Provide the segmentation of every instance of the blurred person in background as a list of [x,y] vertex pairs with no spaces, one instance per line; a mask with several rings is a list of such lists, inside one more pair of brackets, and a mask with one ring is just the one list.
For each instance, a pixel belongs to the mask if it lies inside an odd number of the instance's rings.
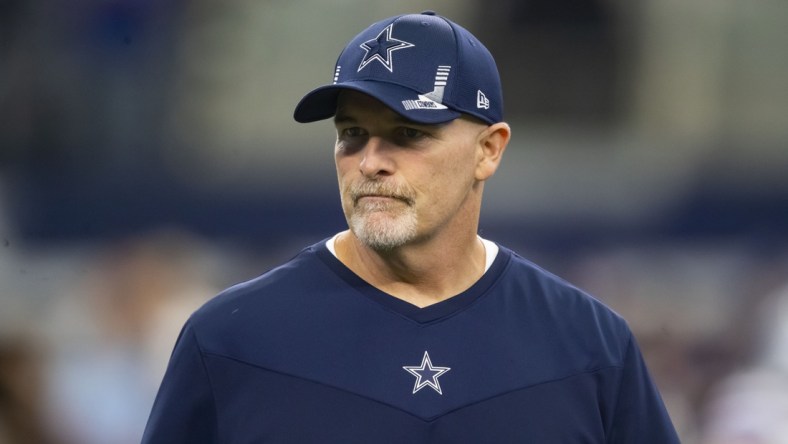
[[46,327],[51,349],[45,377],[45,394],[48,430],[59,442],[79,444],[138,443],[159,382],[163,374],[179,327],[193,310],[215,293],[198,263],[198,245],[187,234],[170,230],[130,237],[110,244],[99,254],[81,286],[72,290],[56,304]]
[[43,407],[41,403],[42,372],[40,350],[30,338],[12,337],[14,338],[0,338],[0,443],[6,444],[43,444],[52,442],[46,435],[43,418]]
[[196,311],[182,330],[143,437],[144,443],[315,442],[521,442],[675,443],[679,440],[626,321],[595,299],[502,246],[477,236],[484,183],[496,172],[512,132],[503,119],[502,92],[496,64],[483,44],[465,29],[431,12],[394,17],[375,23],[353,39],[339,56],[332,84],[313,90],[296,106],[295,120],[305,123],[334,117],[337,134],[335,155],[342,205],[350,229],[303,250],[294,259],[254,280],[231,288]]
[[788,285],[766,298],[762,307],[760,343],[756,345],[758,352],[752,364],[746,368],[734,373],[718,383],[706,410],[707,415],[706,422],[703,426],[703,444],[788,444]]

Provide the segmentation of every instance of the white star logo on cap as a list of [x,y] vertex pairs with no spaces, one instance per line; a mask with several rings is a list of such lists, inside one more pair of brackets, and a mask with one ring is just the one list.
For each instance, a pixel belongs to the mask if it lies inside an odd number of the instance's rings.
[[429,354],[425,350],[422,362],[419,366],[403,366],[403,369],[416,376],[416,381],[413,390],[413,395],[426,386],[430,387],[438,393],[442,395],[442,389],[437,378],[452,369],[448,367],[433,366]]
[[359,46],[365,51],[365,56],[363,57],[358,69],[360,71],[375,59],[381,63],[391,72],[393,72],[393,66],[392,53],[397,50],[413,47],[416,46],[411,43],[396,39],[391,36],[394,23],[392,23],[381,31],[375,38],[367,41]]

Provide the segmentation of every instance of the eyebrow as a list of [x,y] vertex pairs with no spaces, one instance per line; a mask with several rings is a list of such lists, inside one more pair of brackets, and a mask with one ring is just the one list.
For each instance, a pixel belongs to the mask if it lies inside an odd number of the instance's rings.
[[340,110],[337,110],[334,117],[334,123],[338,124],[341,123],[356,123],[357,119],[349,115],[344,113]]

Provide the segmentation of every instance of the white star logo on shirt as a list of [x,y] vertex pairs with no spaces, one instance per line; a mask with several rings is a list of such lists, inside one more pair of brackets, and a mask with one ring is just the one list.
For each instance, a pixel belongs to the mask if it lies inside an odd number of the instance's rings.
[[413,391],[414,394],[426,386],[428,386],[435,390],[437,393],[442,395],[442,390],[438,378],[439,377],[450,370],[452,368],[446,367],[433,366],[429,354],[425,350],[422,362],[419,366],[403,366],[403,369],[415,376],[416,376],[416,380]]

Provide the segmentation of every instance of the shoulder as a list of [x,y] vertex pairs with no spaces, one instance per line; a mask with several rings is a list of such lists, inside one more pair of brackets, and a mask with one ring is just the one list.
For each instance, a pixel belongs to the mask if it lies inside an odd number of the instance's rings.
[[304,297],[314,293],[313,289],[318,288],[325,282],[324,274],[329,270],[321,258],[321,249],[325,249],[324,241],[305,248],[288,261],[250,280],[231,286],[208,301],[191,316],[190,323],[199,334],[200,330],[220,328],[223,323],[237,324],[250,316],[258,316],[277,311],[288,304],[302,303]]
[[520,308],[520,314],[529,322],[550,333],[556,342],[562,342],[570,348],[602,349],[608,351],[607,356],[611,363],[622,362],[632,339],[632,333],[627,323],[619,314],[593,295],[508,249],[502,248],[511,258],[506,269],[499,279],[500,288],[513,305]]
[[611,323],[625,323],[622,317],[595,296],[580,288],[561,277],[543,268],[514,252],[503,249],[511,255],[509,266],[502,278],[503,284],[515,287],[528,296],[532,302],[542,304],[554,310],[559,310],[565,314],[571,314],[576,312],[602,316],[608,318]]

